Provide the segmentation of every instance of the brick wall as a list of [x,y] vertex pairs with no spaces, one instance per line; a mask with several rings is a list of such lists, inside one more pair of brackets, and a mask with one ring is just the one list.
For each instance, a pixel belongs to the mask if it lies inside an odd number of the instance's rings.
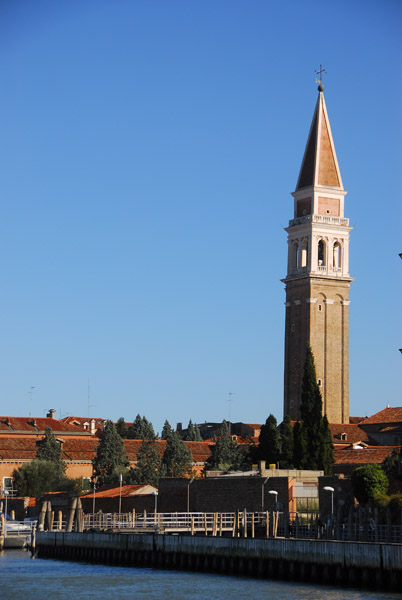
[[159,486],[158,511],[163,512],[186,512],[188,500],[190,512],[232,512],[246,508],[249,511],[255,511],[268,510],[274,508],[275,495],[269,494],[269,490],[278,491],[278,501],[283,504],[284,508],[288,508],[289,501],[288,484],[288,477],[277,477],[269,479],[258,477],[215,477],[217,478],[194,479],[190,484],[191,480],[179,479],[161,479]]

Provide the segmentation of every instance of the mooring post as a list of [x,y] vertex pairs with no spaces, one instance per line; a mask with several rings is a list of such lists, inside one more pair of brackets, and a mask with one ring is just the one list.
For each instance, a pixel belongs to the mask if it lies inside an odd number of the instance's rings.
[[47,501],[43,501],[40,512],[38,522],[38,530],[43,532],[45,519],[47,506]]
[[243,537],[246,538],[247,538],[247,512],[246,508],[244,508],[243,515]]
[[66,529],[66,532],[71,532],[72,530],[76,510],[77,502],[77,497],[75,497],[71,500],[69,512]]
[[270,515],[269,511],[266,511],[266,538],[269,538],[269,534],[270,520]]
[[34,557],[36,548],[36,527],[34,522],[31,531],[31,557]]

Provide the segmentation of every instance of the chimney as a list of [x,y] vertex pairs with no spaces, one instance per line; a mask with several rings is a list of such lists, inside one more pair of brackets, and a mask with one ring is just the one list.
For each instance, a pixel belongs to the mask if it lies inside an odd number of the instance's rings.
[[90,424],[90,433],[94,435],[95,434],[95,430],[96,426],[95,419],[91,419]]
[[55,409],[50,409],[47,414],[47,418],[51,418],[54,419],[55,417],[55,411],[56,413]]

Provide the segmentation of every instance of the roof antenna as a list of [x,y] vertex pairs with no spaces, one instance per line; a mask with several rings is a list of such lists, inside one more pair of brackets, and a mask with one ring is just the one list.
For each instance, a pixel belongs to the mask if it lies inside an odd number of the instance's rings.
[[318,83],[319,84],[318,89],[318,91],[322,92],[324,91],[324,87],[322,84],[322,78],[323,74],[327,74],[326,70],[324,69],[323,68],[321,64],[320,65],[320,70],[315,70],[315,72],[318,76],[316,79],[316,83]]
[[32,392],[35,388],[35,386],[31,386],[29,392],[29,415],[27,416],[31,417],[32,403]]

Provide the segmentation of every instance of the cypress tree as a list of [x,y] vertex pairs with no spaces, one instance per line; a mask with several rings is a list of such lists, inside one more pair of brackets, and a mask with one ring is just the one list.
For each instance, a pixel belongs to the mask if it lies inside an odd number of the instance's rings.
[[155,433],[151,422],[148,421],[145,416],[141,417],[138,413],[132,425],[128,428],[127,433],[127,437],[131,439],[154,440],[156,439]]
[[105,422],[99,444],[96,449],[96,454],[93,460],[94,475],[98,478],[98,485],[110,484],[117,483],[119,474],[124,474],[129,463],[127,459],[123,442],[113,422],[109,420]]
[[277,426],[277,420],[271,413],[265,423],[261,428],[257,454],[259,460],[265,460],[267,464],[274,464],[276,465],[280,458],[280,441],[279,432]]
[[178,433],[173,431],[167,440],[165,449],[162,460],[162,472],[164,476],[171,477],[190,477],[192,473],[192,468],[193,460],[191,452],[180,437]]
[[173,430],[168,420],[165,420],[165,422],[162,430],[161,437],[162,440],[167,440],[169,437],[173,432]]
[[161,465],[161,458],[157,447],[154,441],[144,440],[142,443],[138,453],[136,466],[135,468],[131,468],[126,478],[127,483],[140,484],[148,484],[157,487],[159,481]]
[[123,417],[122,417],[120,418],[119,418],[116,424],[116,429],[119,434],[123,439],[127,437],[127,427],[125,423],[125,421]]
[[305,464],[305,468],[316,470],[323,470],[327,473],[330,472],[333,459],[333,451],[332,440],[326,417],[322,417],[322,400],[321,395],[317,381],[313,354],[310,345],[307,346],[302,385],[301,402],[300,410],[302,421],[302,425],[301,430],[305,432],[305,436],[307,444],[307,452]]
[[281,469],[282,468],[288,469],[293,468],[294,461],[293,460],[294,444],[293,431],[290,415],[286,415],[281,425],[280,430],[280,443],[281,447],[280,462]]
[[62,453],[61,444],[57,441],[53,432],[50,427],[46,427],[45,432],[45,436],[39,443],[39,447],[37,451],[36,458],[42,461],[48,461],[52,462],[56,466],[59,476],[63,476],[65,472],[66,467],[65,463],[62,458]]
[[297,469],[303,469],[308,468],[308,447],[306,429],[301,421],[297,421],[294,426],[293,431],[293,439],[294,443],[293,460],[294,467]]
[[222,423],[220,431],[220,436],[217,440],[215,437],[215,443],[211,450],[211,454],[205,462],[205,470],[229,470],[238,468],[239,458],[238,445],[236,441],[230,436],[228,423],[224,420]]
[[187,441],[202,441],[202,437],[200,433],[200,431],[197,424],[193,424],[191,418],[188,424],[187,432],[184,439]]

